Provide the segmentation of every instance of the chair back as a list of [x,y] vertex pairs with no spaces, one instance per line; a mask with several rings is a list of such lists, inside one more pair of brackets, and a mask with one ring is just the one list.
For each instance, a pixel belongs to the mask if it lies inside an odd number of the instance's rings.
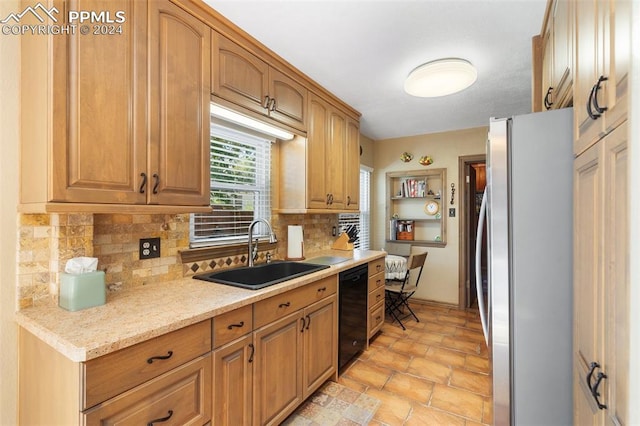
[[418,274],[416,278],[415,285],[417,287],[420,279],[424,264],[427,258],[428,252],[424,252],[418,253],[411,254],[408,260],[407,267],[407,273],[404,280],[403,287],[408,284],[410,273],[413,269],[418,269]]

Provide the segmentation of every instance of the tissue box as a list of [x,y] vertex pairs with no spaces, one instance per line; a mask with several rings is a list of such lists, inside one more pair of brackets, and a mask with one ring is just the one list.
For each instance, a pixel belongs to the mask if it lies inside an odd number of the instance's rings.
[[105,304],[106,300],[105,277],[104,271],[96,271],[80,274],[74,274],[60,273],[60,285],[59,306],[70,311],[75,311]]

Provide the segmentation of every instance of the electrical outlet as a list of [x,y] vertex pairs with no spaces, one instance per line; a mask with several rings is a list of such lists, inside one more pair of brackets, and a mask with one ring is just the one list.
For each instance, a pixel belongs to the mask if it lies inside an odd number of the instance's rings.
[[160,238],[149,238],[145,239],[140,239],[139,250],[139,259],[147,259],[156,258],[160,257]]
[[449,208],[449,217],[455,217],[456,214],[455,209],[456,208]]

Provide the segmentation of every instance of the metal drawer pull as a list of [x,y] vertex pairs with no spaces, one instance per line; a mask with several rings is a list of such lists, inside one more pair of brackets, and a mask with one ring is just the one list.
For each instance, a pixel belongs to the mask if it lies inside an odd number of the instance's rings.
[[154,360],[165,360],[171,358],[173,354],[173,351],[168,351],[168,354],[165,356],[155,356],[147,359],[147,363],[152,364]]
[[284,302],[286,303],[281,303],[279,306],[279,308],[289,307],[290,306],[290,302]]
[[300,333],[304,332],[305,327],[306,319],[305,317],[302,317],[302,326],[300,331],[302,332]]
[[253,362],[253,360],[255,352],[255,346],[252,344],[250,344],[248,345],[251,350],[251,354],[250,354],[248,362],[251,363]]
[[154,195],[158,193],[159,179],[159,175],[157,174],[153,174],[153,178],[155,179],[155,183],[152,191]]
[[377,294],[376,296],[376,300],[379,300],[382,295],[381,294]]
[[139,189],[139,193],[141,193],[141,194],[145,192],[147,181],[147,176],[144,172],[139,175],[142,177],[142,182]]
[[317,291],[319,292],[323,292],[326,291],[326,287],[321,287],[320,289],[319,287]]
[[244,326],[244,321],[239,322],[241,323],[235,324],[230,324],[227,328],[230,330],[234,328],[235,327],[240,328]]
[[160,423],[168,421],[172,416],[173,414],[173,410],[169,410],[167,416],[162,418],[156,419],[153,420],[147,423],[147,426],[154,426],[155,423]]
[[311,318],[310,315],[307,315],[306,317],[308,321],[307,322],[305,329],[308,330],[311,322]]

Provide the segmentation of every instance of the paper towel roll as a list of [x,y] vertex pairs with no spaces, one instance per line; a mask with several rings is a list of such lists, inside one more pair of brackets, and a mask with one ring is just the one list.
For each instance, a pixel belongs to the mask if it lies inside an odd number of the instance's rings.
[[289,225],[288,228],[288,244],[287,259],[294,260],[300,260],[304,259],[304,252],[303,248],[304,244],[303,239],[303,233],[302,226],[296,225]]

